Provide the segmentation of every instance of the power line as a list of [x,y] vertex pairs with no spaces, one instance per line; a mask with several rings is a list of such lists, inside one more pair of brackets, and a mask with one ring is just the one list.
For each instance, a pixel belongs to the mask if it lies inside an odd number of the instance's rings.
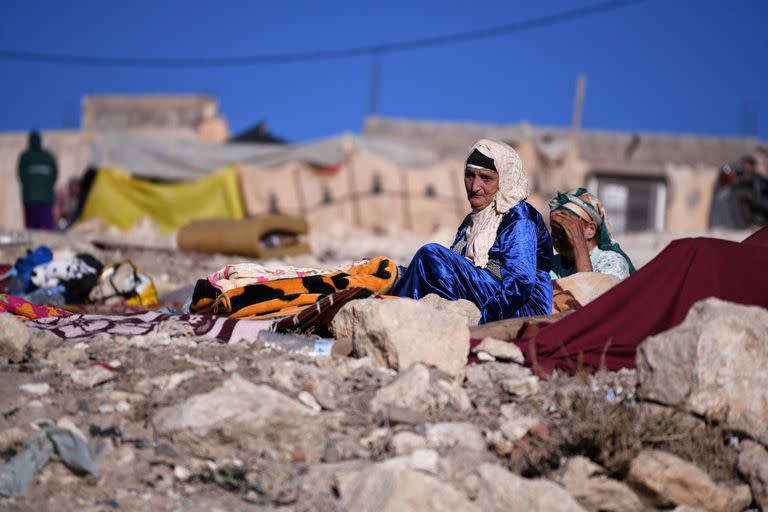
[[150,67],[173,67],[177,68],[206,67],[231,67],[270,64],[285,64],[303,62],[350,58],[374,54],[392,53],[461,43],[469,41],[485,39],[549,26],[623,8],[645,0],[610,0],[582,7],[512,23],[446,35],[396,42],[340,49],[240,56],[173,58],[111,57],[55,54],[4,50],[0,50],[0,59],[40,63],[91,66]]

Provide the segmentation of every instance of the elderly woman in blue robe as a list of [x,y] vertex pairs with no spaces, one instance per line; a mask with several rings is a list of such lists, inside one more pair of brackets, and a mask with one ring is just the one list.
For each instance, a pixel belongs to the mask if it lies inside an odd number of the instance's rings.
[[434,293],[448,300],[466,299],[474,303],[481,311],[481,323],[508,318],[551,314],[553,290],[549,274],[553,259],[552,240],[540,213],[524,200],[528,197],[528,183],[518,154],[507,144],[488,140],[479,140],[472,148],[466,161],[464,180],[467,195],[472,211],[459,227],[456,238],[450,249],[438,244],[428,244],[419,249],[407,269],[401,269],[401,274],[390,294],[417,299]]

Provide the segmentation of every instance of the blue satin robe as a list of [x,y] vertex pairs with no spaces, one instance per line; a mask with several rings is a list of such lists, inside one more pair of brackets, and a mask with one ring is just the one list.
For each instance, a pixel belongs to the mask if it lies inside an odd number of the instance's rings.
[[[497,232],[496,240],[489,252],[489,259],[500,262],[501,280],[496,279],[487,269],[475,267],[472,261],[457,253],[438,244],[428,244],[419,249],[408,267],[391,290],[392,295],[417,299],[433,293],[450,300],[465,299],[475,303],[481,312],[481,323],[508,318],[551,314],[553,298],[553,289],[549,274],[552,267],[553,254],[551,238],[540,213],[527,202],[521,202],[504,215]],[[454,245],[456,244],[468,226],[468,217],[459,228]]]

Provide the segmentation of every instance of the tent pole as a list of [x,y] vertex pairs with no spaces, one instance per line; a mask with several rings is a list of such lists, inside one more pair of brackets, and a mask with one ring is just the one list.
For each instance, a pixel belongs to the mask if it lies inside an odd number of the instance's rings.
[[356,186],[355,177],[355,171],[352,162],[353,161],[352,157],[354,153],[354,147],[352,143],[349,143],[344,149],[345,161],[343,166],[347,168],[350,196],[350,200],[352,204],[353,224],[358,227],[361,226],[361,217],[359,199]]
[[403,227],[408,230],[412,230],[412,220],[409,199],[409,195],[407,175],[408,171],[404,168],[401,168],[401,197],[403,221]]

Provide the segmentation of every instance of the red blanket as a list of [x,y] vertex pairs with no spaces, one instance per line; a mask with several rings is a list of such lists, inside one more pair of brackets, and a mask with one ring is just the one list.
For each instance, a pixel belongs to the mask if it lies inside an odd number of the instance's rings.
[[709,238],[691,238],[674,241],[655,258],[636,273],[582,309],[553,324],[540,329],[535,335],[514,341],[526,355],[526,363],[541,373],[548,374],[557,367],[571,373],[579,370],[596,371],[603,364],[608,369],[634,368],[636,348],[648,337],[669,329],[681,323],[693,303],[708,297],[715,297],[735,303],[768,307],[768,227],[764,227],[741,243]]

